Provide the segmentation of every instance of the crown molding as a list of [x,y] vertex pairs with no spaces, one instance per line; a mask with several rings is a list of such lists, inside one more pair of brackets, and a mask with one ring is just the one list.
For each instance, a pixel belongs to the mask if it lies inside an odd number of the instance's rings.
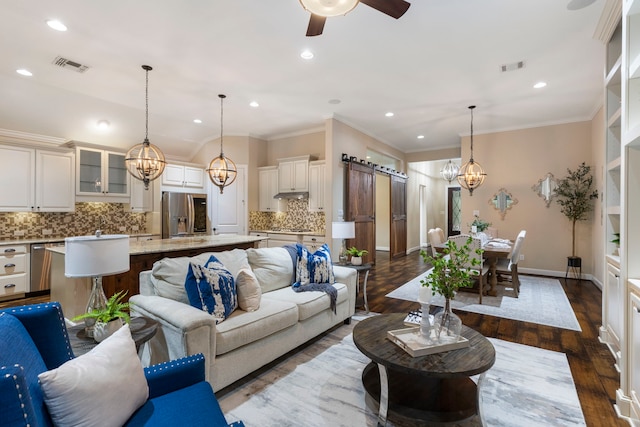
[[0,129],[0,142],[5,143],[13,143],[35,145],[49,145],[60,146],[70,141],[68,139],[53,137],[5,129]]
[[620,20],[622,15],[622,0],[607,0],[593,35],[593,38],[599,40],[603,43],[608,43]]

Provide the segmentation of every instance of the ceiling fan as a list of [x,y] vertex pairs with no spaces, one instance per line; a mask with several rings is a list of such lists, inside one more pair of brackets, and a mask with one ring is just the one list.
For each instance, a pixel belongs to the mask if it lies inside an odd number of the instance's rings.
[[306,36],[316,36],[322,34],[327,17],[342,15],[346,14],[355,8],[359,3],[363,3],[383,13],[396,19],[400,18],[410,7],[410,3],[404,0],[299,0],[302,5],[311,15],[307,31]]

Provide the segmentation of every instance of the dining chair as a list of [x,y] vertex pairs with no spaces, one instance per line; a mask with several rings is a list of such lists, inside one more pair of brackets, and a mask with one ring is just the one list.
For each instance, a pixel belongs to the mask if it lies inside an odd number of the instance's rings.
[[[488,276],[489,268],[484,262],[482,255],[476,252],[482,247],[480,239],[474,237],[469,247],[469,262],[464,267],[468,269],[473,275],[477,277],[478,282],[479,304],[482,304],[484,278]],[[470,236],[466,234],[461,234],[454,236],[450,236],[449,239],[455,242],[456,246],[459,248],[465,245]],[[478,260],[475,266],[473,260]]]
[[520,285],[518,271],[518,262],[520,258],[520,254],[524,240],[526,236],[526,230],[521,230],[517,237],[512,250],[510,258],[497,259],[496,272],[499,283],[500,282],[505,280],[501,274],[509,275],[516,298],[519,297]]
[[440,228],[436,228],[428,230],[428,236],[431,249],[432,257],[437,257],[436,245],[440,245],[440,244],[444,243],[444,234]]

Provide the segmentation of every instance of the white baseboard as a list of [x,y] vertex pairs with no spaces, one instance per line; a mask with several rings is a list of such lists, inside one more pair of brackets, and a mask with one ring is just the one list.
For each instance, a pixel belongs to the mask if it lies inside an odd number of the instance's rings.
[[376,251],[383,251],[388,252],[390,251],[390,247],[382,246],[376,246]]
[[[537,275],[547,276],[554,277],[565,278],[566,274],[566,271],[547,270],[541,269],[523,268],[518,270],[519,273]],[[602,284],[596,280],[594,276],[590,274],[582,273],[580,278],[583,280],[588,280],[592,281],[602,290]]]

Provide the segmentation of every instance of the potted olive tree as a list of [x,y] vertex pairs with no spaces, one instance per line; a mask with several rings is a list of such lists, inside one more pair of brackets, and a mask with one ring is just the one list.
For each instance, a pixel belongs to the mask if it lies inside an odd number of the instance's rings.
[[557,197],[556,201],[560,206],[560,211],[572,222],[572,254],[568,259],[568,267],[575,268],[581,268],[581,258],[576,255],[576,222],[588,219],[588,215],[593,209],[593,205],[592,200],[598,198],[598,190],[592,189],[593,183],[593,178],[591,174],[589,166],[582,162],[575,171],[567,169],[567,176],[558,181],[554,193]]
[[113,295],[108,299],[105,307],[101,309],[97,309],[77,316],[72,319],[74,321],[89,319],[94,319],[95,323],[93,332],[94,338],[97,342],[101,342],[116,331],[125,323],[130,323],[130,318],[129,311],[130,303],[122,301],[126,294],[123,290]]

